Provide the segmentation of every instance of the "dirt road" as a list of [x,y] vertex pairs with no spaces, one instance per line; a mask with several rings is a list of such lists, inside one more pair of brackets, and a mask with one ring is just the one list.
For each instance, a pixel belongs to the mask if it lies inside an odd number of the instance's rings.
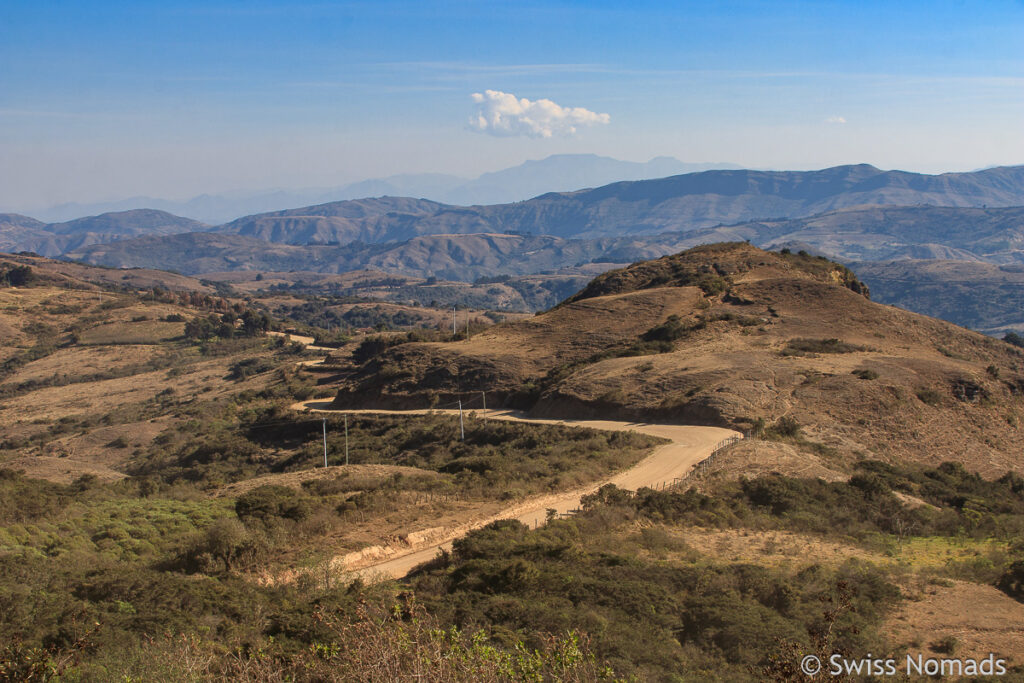
[[[611,431],[633,431],[667,439],[672,442],[657,447],[649,456],[632,467],[607,479],[581,488],[550,495],[532,498],[505,509],[500,513],[452,530],[448,537],[423,547],[392,551],[391,556],[361,567],[352,567],[353,571],[365,580],[377,577],[394,578],[402,577],[416,566],[431,559],[442,549],[450,549],[452,540],[498,519],[514,518],[530,526],[544,524],[549,508],[563,514],[580,506],[580,498],[609,483],[632,491],[644,487],[661,487],[688,473],[695,464],[707,457],[717,445],[729,438],[742,436],[739,432],[717,427],[688,426],[609,421],[536,419],[513,411],[487,411],[485,418],[541,424],[555,424]],[[400,411],[378,410],[330,410],[330,401],[308,401],[291,406],[295,410],[332,413],[408,415],[435,412],[458,414],[457,410],[437,411],[422,410]]]
[[314,345],[315,339],[312,337],[299,335],[291,333],[287,333],[274,331],[269,331],[265,334],[269,336],[283,337],[287,341],[297,342],[302,344],[309,350],[330,352],[337,350],[335,348]]

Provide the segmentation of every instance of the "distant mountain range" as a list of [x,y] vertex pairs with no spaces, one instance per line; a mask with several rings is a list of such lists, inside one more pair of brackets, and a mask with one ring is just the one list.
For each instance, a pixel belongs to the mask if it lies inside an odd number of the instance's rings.
[[[743,239],[765,246],[805,245],[846,260],[889,260],[903,258],[947,258],[1005,263],[1020,262],[1024,233],[1024,206],[1024,167],[1006,167],[977,172],[926,176],[857,165],[807,172],[777,172],[734,170],[707,171],[652,180],[619,182],[590,190],[547,194],[518,203],[467,207],[405,197],[358,199],[253,215],[214,227],[153,209],[119,212],[49,224],[18,214],[0,214],[0,250],[29,250],[49,256],[115,260],[109,265],[139,265],[134,259],[184,258],[177,246],[183,233],[217,233],[288,245],[350,246],[342,263],[386,252],[432,249],[431,258],[417,259],[422,265],[434,262],[441,251],[450,254],[437,268],[447,271],[490,261],[477,259],[485,242],[495,254],[502,254],[496,235],[543,236],[561,238],[537,249],[571,254],[570,259],[610,257],[606,250],[615,248],[626,258],[651,258],[650,246],[659,249],[711,241]],[[517,260],[556,262],[562,257],[524,259],[525,253],[512,251],[493,261],[500,269]],[[237,268],[258,268],[262,257],[239,258]],[[453,235],[472,235],[473,249],[462,248]],[[247,241],[254,254],[271,249]],[[392,245],[385,249],[366,249],[363,245]],[[329,271],[343,266],[332,257]],[[633,253],[623,253],[623,243],[630,243]],[[111,242],[118,244],[100,248],[91,245]],[[419,238],[444,235],[445,240]]]
[[68,251],[92,244],[112,242],[138,236],[171,235],[180,233],[209,230],[210,226],[200,222],[152,209],[140,209],[131,211],[117,212],[77,219],[61,223],[46,224],[33,218],[16,214],[0,214],[0,252],[30,251],[53,257],[58,256]]
[[[869,285],[878,282],[881,299],[982,329],[995,330],[1024,324],[1014,305],[984,306],[979,302],[968,316],[972,291],[983,297],[997,296],[1000,287],[1016,289],[1024,285],[986,267],[1024,264],[1024,166],[930,176],[853,165],[808,172],[714,170],[650,180],[618,182],[593,189],[545,194],[530,200],[508,204],[461,206],[405,197],[357,199],[252,215],[215,227],[155,210],[126,211],[50,224],[15,214],[0,215],[0,251],[24,250],[113,267],[165,268],[191,274],[239,270],[343,272],[368,268],[412,276],[461,280],[542,273],[564,273],[585,264],[621,264],[658,257],[700,244],[725,241],[748,241],[760,247],[826,254],[861,268]],[[912,278],[894,278],[874,263],[939,259],[987,266],[964,271],[965,266],[917,270]],[[955,270],[962,285],[955,297],[935,290]]]
[[568,238],[588,238],[686,231],[753,220],[798,218],[843,208],[868,205],[926,205],[960,207],[1003,207],[1024,205],[1024,166],[933,176],[894,171],[882,171],[870,165],[854,165],[807,172],[716,170],[649,180],[619,182],[593,189],[545,194],[523,202],[483,206],[449,206],[429,201],[390,197],[352,202],[337,202],[245,217],[214,229],[291,244],[401,241],[428,234],[503,233],[509,232],[542,234]]
[[[396,244],[431,235],[541,235],[569,240],[594,240],[595,249],[607,245],[603,238],[643,237],[640,242],[657,245],[744,239],[763,246],[805,245],[847,260],[889,260],[901,258],[952,258],[1006,263],[1021,261],[1019,250],[1024,240],[1024,209],[1011,208],[1024,205],[1024,167],[1005,167],[977,172],[928,176],[854,165],[809,172],[777,172],[734,170],[707,171],[652,180],[619,182],[594,189],[546,194],[527,201],[485,206],[454,206],[423,199],[395,197],[350,200],[253,215],[214,227],[153,209],[119,212],[49,224],[18,214],[0,214],[0,250],[29,250],[48,256],[99,258],[94,254],[118,254],[119,265],[133,265],[128,254],[139,254],[139,247],[124,240],[144,238],[142,250],[155,249],[160,237],[199,232],[232,234],[278,244],[299,245]],[[116,241],[124,244],[101,249],[90,246]],[[648,237],[666,232],[683,234],[662,239]],[[652,254],[643,250],[634,257],[649,258]],[[146,258],[170,253],[162,248]],[[243,258],[239,267],[256,267]]]
[[[270,225],[288,229],[289,223],[269,222],[267,232],[256,237],[218,232],[141,237],[67,251],[66,257],[112,267],[165,267],[189,273],[231,270],[306,270],[337,273],[364,267],[424,277],[430,275],[468,281],[479,277],[551,271],[588,262],[628,263],[668,254],[700,244],[725,241],[748,241],[764,248],[801,250],[826,254],[848,263],[918,259],[938,259],[997,264],[1024,264],[1024,207],[985,209],[922,206],[918,207],[872,207],[840,210],[800,219],[751,222],[692,231],[582,239],[542,235],[487,233],[420,235],[407,240],[378,243],[355,242],[342,245],[296,245],[281,243],[282,235],[269,230]],[[380,204],[365,205],[368,214]],[[354,209],[354,203],[344,203],[345,208]]]
[[646,163],[631,162],[590,154],[563,154],[526,162],[514,167],[484,174],[474,179],[442,174],[405,174],[361,181],[334,188],[315,188],[295,190],[239,191],[215,195],[204,194],[185,201],[172,201],[149,197],[135,197],[117,201],[87,204],[69,203],[34,212],[38,217],[48,221],[64,221],[81,216],[145,208],[158,209],[213,224],[223,223],[242,216],[304,205],[310,205],[342,200],[384,196],[403,196],[429,199],[443,203],[463,205],[506,203],[524,200],[551,191],[567,191],[599,186],[621,180],[634,180],[716,169],[737,169],[738,165],[723,163],[686,163],[670,157],[658,157]]

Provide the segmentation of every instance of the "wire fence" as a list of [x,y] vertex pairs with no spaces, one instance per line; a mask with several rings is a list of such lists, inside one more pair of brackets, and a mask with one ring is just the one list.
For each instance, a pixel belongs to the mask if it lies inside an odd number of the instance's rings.
[[675,488],[686,482],[694,476],[703,476],[715,463],[721,454],[737,443],[743,440],[745,436],[733,436],[719,442],[714,448],[709,456],[695,464],[693,468],[685,474],[670,481],[663,482],[658,486],[652,487],[658,490],[667,490]]

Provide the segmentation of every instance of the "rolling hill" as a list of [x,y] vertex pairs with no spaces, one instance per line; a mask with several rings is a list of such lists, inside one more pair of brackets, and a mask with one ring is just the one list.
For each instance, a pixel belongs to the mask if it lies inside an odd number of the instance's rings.
[[728,426],[755,432],[766,427],[789,436],[767,449],[792,448],[809,464],[843,472],[858,458],[913,461],[929,465],[952,459],[982,472],[1001,472],[1019,465],[1024,413],[1024,354],[1009,345],[948,323],[869,301],[866,288],[844,267],[817,257],[764,252],[747,244],[714,244],[605,273],[560,306],[529,320],[502,324],[459,343],[406,343],[360,365],[339,389],[336,406],[423,407],[486,390],[489,403],[525,407],[537,416],[596,417]]
[[208,230],[209,226],[199,222],[153,209],[139,209],[91,216],[60,223],[47,224],[28,217],[15,214],[0,214],[0,251],[30,251],[46,256],[54,257],[75,249],[92,244],[103,243],[144,235],[168,235],[177,233]]

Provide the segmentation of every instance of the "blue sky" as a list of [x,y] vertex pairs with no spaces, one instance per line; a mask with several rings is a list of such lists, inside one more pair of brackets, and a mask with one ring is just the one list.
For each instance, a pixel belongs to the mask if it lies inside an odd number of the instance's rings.
[[[66,201],[111,199],[141,194],[171,198],[242,188],[330,186],[365,178],[408,172],[439,172],[470,176],[555,153],[592,152],[636,161],[667,154],[691,162],[725,161],[761,168],[817,168],[849,162],[933,172],[1024,162],[1024,2],[633,2],[294,2],[0,1],[0,208],[23,209]],[[490,90],[608,115],[608,120],[555,129],[550,137],[522,134],[528,127],[474,129],[469,123],[479,106],[470,96]]]

